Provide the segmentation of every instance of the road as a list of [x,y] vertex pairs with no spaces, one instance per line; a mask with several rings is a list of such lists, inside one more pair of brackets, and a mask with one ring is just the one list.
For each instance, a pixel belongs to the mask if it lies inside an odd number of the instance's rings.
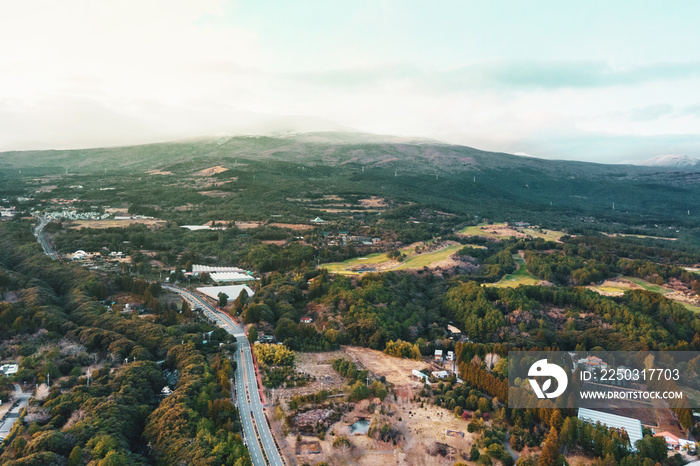
[[28,402],[31,397],[31,393],[23,393],[19,385],[15,384],[14,404],[0,424],[0,441],[1,443],[10,432],[12,427],[19,417],[19,414],[22,409],[27,406]]
[[237,339],[235,354],[236,368],[236,392],[239,410],[244,432],[244,437],[254,465],[259,466],[268,465],[281,466],[285,464],[276,446],[269,426],[265,417],[264,410],[259,394],[251,349],[243,328],[232,320],[228,315],[218,310],[211,305],[202,297],[187,290],[169,285],[163,285],[163,288],[179,294],[190,302],[193,309],[202,309],[206,316]]
[[50,219],[43,217],[38,217],[39,223],[34,230],[34,234],[41,246],[45,254],[49,256],[53,260],[60,260],[60,258],[55,252],[52,246],[46,237],[43,231],[46,225],[50,223]]

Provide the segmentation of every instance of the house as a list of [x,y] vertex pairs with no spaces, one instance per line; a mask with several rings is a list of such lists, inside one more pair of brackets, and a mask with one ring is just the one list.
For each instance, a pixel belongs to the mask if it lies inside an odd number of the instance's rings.
[[428,380],[428,376],[425,374],[419,371],[414,369],[413,371],[412,369],[411,375],[417,378],[422,381],[427,382]]
[[302,317],[300,320],[300,322],[305,324],[309,324],[313,322],[313,319],[310,317]]
[[673,434],[667,431],[661,431],[663,432],[654,433],[654,437],[664,437],[666,443],[669,450],[682,448],[694,450],[694,442],[689,440],[680,438]]
[[315,224],[325,224],[326,222],[319,217],[315,217],[317,218],[311,220],[310,223]]
[[594,424],[599,422],[608,427],[626,431],[630,441],[630,449],[636,452],[635,442],[643,438],[641,421],[637,419],[616,415],[608,413],[585,408],[579,408],[578,417],[580,420]]
[[454,352],[452,351],[448,351],[447,353],[446,360],[449,361],[454,361]]
[[434,356],[434,360],[438,362],[442,362],[443,360],[443,351],[441,350],[435,350]]
[[431,375],[434,377],[438,379],[444,379],[448,377],[450,372],[442,370],[444,371],[437,371],[431,372]]
[[586,358],[579,359],[577,363],[582,366],[585,370],[590,371],[602,370],[608,367],[607,363],[601,359],[595,356],[590,356]]

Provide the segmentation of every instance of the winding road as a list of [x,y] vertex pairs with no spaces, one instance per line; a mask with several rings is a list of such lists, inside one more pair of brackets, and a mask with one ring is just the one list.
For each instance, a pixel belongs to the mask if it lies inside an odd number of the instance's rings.
[[235,337],[237,341],[235,353],[236,369],[236,387],[237,403],[243,427],[245,441],[255,466],[271,465],[276,466],[283,466],[285,463],[276,445],[264,413],[264,408],[260,398],[251,349],[243,328],[232,320],[228,315],[216,309],[202,297],[190,291],[170,285],[163,285],[164,289],[177,293],[191,303],[193,309],[201,309],[209,319]]

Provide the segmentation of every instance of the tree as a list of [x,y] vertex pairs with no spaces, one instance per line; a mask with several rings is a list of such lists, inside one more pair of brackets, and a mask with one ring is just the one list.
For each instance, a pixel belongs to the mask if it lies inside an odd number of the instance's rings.
[[558,466],[562,463],[559,462],[559,439],[557,430],[552,427],[546,438],[545,443],[538,461],[538,466]]
[[255,327],[253,326],[251,326],[248,333],[248,338],[249,342],[254,343],[258,338],[258,333]]
[[81,466],[83,463],[83,454],[82,450],[79,446],[75,446],[71,452],[69,458],[69,463],[68,461],[69,466]]
[[226,293],[220,292],[218,294],[219,303],[219,307],[222,308],[223,308],[227,305],[228,301],[228,296]]
[[470,451],[470,460],[472,461],[476,461],[479,459],[480,455],[479,449],[478,448],[476,444],[473,444]]

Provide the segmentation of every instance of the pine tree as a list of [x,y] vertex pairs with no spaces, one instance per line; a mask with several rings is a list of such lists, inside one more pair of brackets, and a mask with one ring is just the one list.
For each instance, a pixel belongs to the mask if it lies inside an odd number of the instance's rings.
[[541,454],[538,461],[538,466],[559,466],[559,439],[557,430],[555,428],[551,428],[548,434]]

